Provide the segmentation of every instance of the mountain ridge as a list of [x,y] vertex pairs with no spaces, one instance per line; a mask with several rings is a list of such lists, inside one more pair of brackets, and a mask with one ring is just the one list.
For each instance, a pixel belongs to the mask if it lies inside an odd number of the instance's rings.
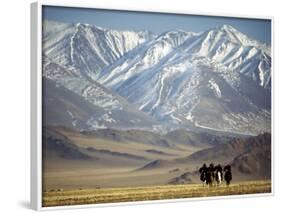
[[[119,95],[131,104],[161,124],[156,129],[163,131],[169,131],[180,128],[192,129],[197,128],[254,135],[264,131],[270,131],[271,107],[270,101],[271,79],[271,59],[269,47],[248,37],[231,26],[226,25],[210,29],[200,33],[187,32],[180,30],[169,31],[158,35],[153,35],[147,31],[138,32],[109,30],[87,24],[68,24],[56,23],[53,27],[46,25],[43,35],[45,35],[43,49],[45,61],[44,66],[45,76],[53,80],[95,104],[97,92],[94,81]],[[108,103],[115,107],[119,104],[111,100],[119,100],[112,96],[99,96],[100,107],[105,107]],[[100,68],[94,68],[97,64]]]

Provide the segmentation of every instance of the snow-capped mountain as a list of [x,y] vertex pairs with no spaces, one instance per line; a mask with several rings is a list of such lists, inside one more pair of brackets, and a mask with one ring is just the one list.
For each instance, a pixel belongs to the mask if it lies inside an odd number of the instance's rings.
[[[136,32],[107,30],[94,26],[79,24],[67,24],[56,22],[45,21],[43,32],[43,71],[46,99],[45,103],[47,115],[45,120],[48,124],[65,125],[74,127],[80,130],[84,129],[107,128],[117,128],[124,129],[129,128],[152,129],[156,128],[159,124],[154,118],[137,109],[136,106],[129,103],[122,97],[116,93],[104,87],[94,80],[96,74],[104,67],[121,57],[128,51],[146,40],[151,34],[148,32]],[[59,109],[63,109],[59,118],[57,110],[49,110],[49,108],[55,108],[56,105],[60,106]],[[65,101],[59,100],[58,96],[63,100],[63,95],[57,95],[62,93],[67,97]],[[79,99],[82,104],[77,104]],[[56,87],[52,86],[55,82]],[[46,118],[50,117],[53,119]]]
[[252,39],[230,26],[226,25],[208,30],[200,33],[186,32],[181,30],[166,32],[156,36],[146,31],[141,32],[108,30],[85,24],[73,24],[53,23],[47,21],[43,30],[44,76],[80,96],[93,105],[108,110],[128,110],[134,108],[134,112],[139,112],[146,116],[151,117],[151,121],[157,120],[154,126],[158,128],[159,121],[165,129],[185,128],[210,129],[222,131],[250,134],[257,134],[263,131],[271,131],[271,49],[266,45]]
[[[186,33],[183,39],[182,33],[165,33],[131,51],[130,57],[122,58],[101,72],[97,80],[102,84],[112,89],[132,103],[138,105],[139,109],[149,113],[159,120],[183,126],[194,126],[203,128],[250,134],[255,134],[261,131],[270,131],[270,111],[271,65],[270,48],[250,39],[230,26],[223,26],[200,34],[192,33]],[[181,42],[176,42],[181,38]]]
[[205,32],[201,35],[196,38],[197,45],[193,46],[194,42],[193,41],[191,45],[187,40],[186,45],[187,52],[191,53],[195,53],[200,56],[206,57],[212,61],[223,65],[227,68],[244,74],[252,79],[256,81],[262,86],[266,88],[270,88],[271,82],[271,77],[270,73],[271,65],[271,51],[269,47],[259,42],[249,38],[248,37],[232,27],[228,25],[225,25],[219,28],[215,28]]
[[108,30],[87,24],[83,24],[79,23],[75,24],[67,24],[50,21],[44,21],[43,28],[43,53],[52,61],[71,69],[74,68],[80,71],[82,75],[86,75],[92,78],[106,66],[111,64],[126,53],[152,37],[151,33],[147,31],[142,31],[138,32],[132,31],[124,31]]

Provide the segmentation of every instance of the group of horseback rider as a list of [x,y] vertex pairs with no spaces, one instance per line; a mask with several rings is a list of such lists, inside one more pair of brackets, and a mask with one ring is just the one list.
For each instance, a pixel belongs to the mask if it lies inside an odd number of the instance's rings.
[[229,185],[232,178],[231,166],[229,165],[227,165],[223,167],[219,164],[215,166],[213,165],[215,164],[211,163],[208,168],[205,163],[204,163],[202,167],[199,170],[200,175],[200,179],[203,183],[203,185],[207,185],[212,186],[213,182],[216,181],[217,185],[220,185],[224,179],[227,185]]

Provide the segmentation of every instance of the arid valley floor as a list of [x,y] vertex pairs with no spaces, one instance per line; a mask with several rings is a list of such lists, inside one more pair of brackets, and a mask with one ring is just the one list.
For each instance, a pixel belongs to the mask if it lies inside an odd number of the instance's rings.
[[[154,133],[136,130],[123,131],[106,129],[89,132],[78,132],[72,129],[63,127],[45,127],[44,133],[45,140],[43,158],[43,199],[46,206],[88,203],[100,203],[109,202],[193,197],[256,193],[271,192],[271,148],[270,143],[271,135],[266,133],[258,136],[241,138],[191,132],[180,130],[163,135],[159,135]],[[224,182],[219,188],[203,189],[199,179],[198,169],[203,163],[230,164],[233,169],[233,180],[230,187],[226,188]]]

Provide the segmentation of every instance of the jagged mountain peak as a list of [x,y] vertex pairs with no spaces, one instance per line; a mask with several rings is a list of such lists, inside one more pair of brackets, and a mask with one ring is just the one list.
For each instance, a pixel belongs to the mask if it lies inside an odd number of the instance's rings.
[[[60,82],[67,88],[89,99],[94,103],[112,103],[115,107],[114,96],[95,97],[96,88],[90,85],[92,81],[96,81],[100,84],[119,95],[145,113],[162,123],[167,129],[184,128],[194,128],[198,129],[233,132],[249,134],[255,134],[261,131],[270,131],[270,107],[268,103],[270,99],[269,89],[271,88],[271,57],[267,53],[266,48],[256,41],[251,39],[230,25],[224,25],[200,33],[186,32],[182,30],[174,30],[155,35],[151,35],[149,31],[121,31],[110,29],[104,29],[94,26],[81,23],[75,26],[61,25],[61,31],[56,30],[50,32],[57,32],[52,36],[48,36],[44,45],[44,54],[48,59],[46,65],[52,63],[52,66],[44,66],[52,69],[47,71],[46,76]],[[56,64],[64,69],[59,69]]]
[[43,29],[43,54],[47,56],[52,61],[63,66],[70,68],[74,68],[90,78],[95,79],[95,77],[104,67],[109,65],[121,57],[126,53],[147,40],[151,39],[152,35],[148,32],[123,31],[103,29],[103,28],[88,24],[81,23],[73,24],[63,24],[58,22],[46,21],[45,27]]
[[250,47],[255,47],[262,50],[268,54],[269,56],[271,53],[270,47],[266,44],[251,37],[240,31],[231,25],[225,25],[227,24],[219,26],[218,26],[209,30],[205,31],[206,36],[214,40],[218,40],[221,39],[226,40],[235,44],[241,45],[245,47],[252,46]]
[[223,25],[219,28],[226,31],[237,31],[233,26],[226,24]]
[[76,23],[78,24],[73,24],[77,31],[81,30],[79,31],[83,32],[84,30],[84,34],[87,30],[89,31],[101,33],[107,32],[105,31],[107,30],[101,27],[85,23]]

